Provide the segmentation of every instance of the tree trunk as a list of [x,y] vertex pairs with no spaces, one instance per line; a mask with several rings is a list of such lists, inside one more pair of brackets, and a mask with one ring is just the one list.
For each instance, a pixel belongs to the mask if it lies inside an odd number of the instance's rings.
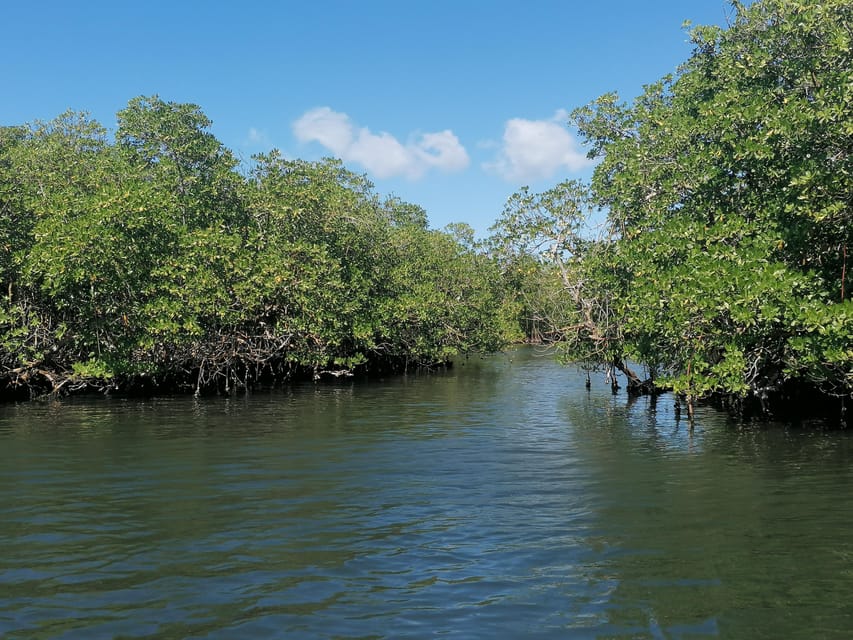
[[653,380],[642,381],[633,370],[628,367],[623,360],[616,358],[613,362],[613,367],[625,375],[627,382],[627,394],[635,396],[646,395],[654,393],[655,387]]

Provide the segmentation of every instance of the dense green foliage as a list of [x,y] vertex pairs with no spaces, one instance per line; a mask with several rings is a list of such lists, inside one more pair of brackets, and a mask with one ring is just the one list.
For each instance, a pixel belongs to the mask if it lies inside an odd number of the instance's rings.
[[446,362],[459,352],[497,349],[512,336],[512,306],[506,304],[496,262],[468,242],[458,226],[446,231],[429,230],[423,209],[393,198],[381,199],[366,178],[349,172],[337,161],[308,162],[284,159],[275,152],[254,158],[252,169],[244,175],[233,156],[209,133],[210,122],[196,105],[171,103],[154,97],[133,99],[119,115],[114,142],[100,125],[81,114],[66,113],[50,123],[0,128],[0,387],[37,393],[78,388],[147,388],[228,390],[287,379],[294,375],[350,372],[356,369],[395,369]]
[[[607,95],[573,113],[573,121],[590,147],[590,156],[599,159],[588,193],[575,184],[569,196],[571,209],[551,193],[533,197],[523,192],[509,202],[495,234],[505,256],[538,255],[537,279],[547,278],[564,303],[544,310],[571,360],[596,362],[625,370],[635,388],[639,382],[625,365],[628,360],[643,364],[660,387],[673,389],[691,399],[716,395],[737,402],[751,398],[768,409],[773,403],[806,391],[849,399],[853,390],[853,310],[849,258],[853,237],[853,5],[849,1],[759,0],[747,7],[734,1],[730,28],[700,27],[691,30],[695,51],[677,74],[650,85],[632,104],[621,103],[616,95]],[[607,212],[606,230],[592,242],[578,220],[599,207]]]

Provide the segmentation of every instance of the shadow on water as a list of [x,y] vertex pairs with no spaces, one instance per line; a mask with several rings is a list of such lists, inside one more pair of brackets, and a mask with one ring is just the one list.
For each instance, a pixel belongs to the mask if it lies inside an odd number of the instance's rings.
[[504,355],[460,361],[453,370],[377,381],[308,385],[236,398],[67,401],[0,408],[0,540],[0,636],[12,638],[212,638],[259,637],[419,638],[442,634],[470,638],[846,637],[850,620],[853,512],[840,506],[851,488],[851,440],[845,433],[817,434],[780,428],[741,428],[710,409],[701,409],[692,432],[676,415],[670,399],[627,401],[601,382],[586,391],[583,378],[530,347]]

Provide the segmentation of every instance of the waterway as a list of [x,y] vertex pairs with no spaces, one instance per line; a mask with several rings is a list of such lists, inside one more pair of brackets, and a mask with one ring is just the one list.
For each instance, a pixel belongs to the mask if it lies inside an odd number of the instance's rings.
[[693,430],[675,411],[672,397],[629,401],[597,376],[587,391],[584,377],[531,347],[505,354],[459,361],[451,371],[367,381],[340,381],[231,398],[75,399],[0,407],[0,637],[13,639],[224,638],[850,638],[853,621],[853,443],[850,434],[799,426],[738,424],[709,408],[699,408]]

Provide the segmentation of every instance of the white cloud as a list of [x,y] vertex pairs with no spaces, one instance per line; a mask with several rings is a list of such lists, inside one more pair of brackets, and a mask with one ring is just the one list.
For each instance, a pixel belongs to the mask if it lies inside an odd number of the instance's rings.
[[356,127],[347,114],[336,112],[327,107],[319,107],[306,112],[293,125],[294,134],[300,142],[317,142],[346,162],[356,162],[380,179],[401,175],[415,180],[433,168],[445,171],[457,171],[469,166],[468,154],[455,135],[449,130],[433,133],[423,133],[405,145],[387,132],[373,133],[366,127]]
[[293,124],[293,132],[301,142],[316,141],[337,155],[342,154],[352,143],[353,129],[346,114],[338,113],[326,107],[322,107],[307,112]]
[[497,173],[510,182],[519,182],[550,178],[558,171],[578,172],[592,164],[566,127],[565,123],[568,116],[566,110],[558,110],[552,118],[544,120],[529,120],[521,118],[514,118],[506,122],[501,147],[497,157],[493,162],[484,164],[484,168]]
[[421,160],[426,165],[447,171],[457,171],[466,168],[469,163],[469,158],[465,149],[451,130],[444,130],[440,132],[422,134],[416,145],[411,148]]

